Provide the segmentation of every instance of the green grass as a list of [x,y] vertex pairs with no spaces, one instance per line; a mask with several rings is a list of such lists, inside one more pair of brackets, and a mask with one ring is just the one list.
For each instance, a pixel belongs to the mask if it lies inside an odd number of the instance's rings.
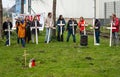
[[[74,46],[76,45],[72,42],[72,37],[69,43],[65,42],[61,43],[61,42],[54,41],[49,44],[44,44],[44,33],[42,33],[39,37],[39,43],[38,45],[30,43],[31,44],[27,44],[25,49],[20,47],[22,46],[21,45],[17,45],[15,36],[12,36],[12,45],[9,47],[5,47],[4,44],[4,40],[2,41],[0,41],[0,77],[120,77],[120,47],[109,47],[109,40],[104,38],[101,38],[101,45],[99,46],[94,46],[93,43],[93,36],[89,36],[89,43],[88,47],[79,47],[79,34],[75,35],[77,36],[77,45],[76,49]],[[30,59],[33,58],[35,58],[36,62],[36,67],[32,68],[24,68],[23,70],[24,61],[24,57],[22,56],[24,52],[24,50],[27,50],[27,52],[29,55],[27,57],[27,64],[28,64]],[[90,57],[92,59],[86,59],[86,57]],[[64,39],[66,39],[66,34],[65,37]]]

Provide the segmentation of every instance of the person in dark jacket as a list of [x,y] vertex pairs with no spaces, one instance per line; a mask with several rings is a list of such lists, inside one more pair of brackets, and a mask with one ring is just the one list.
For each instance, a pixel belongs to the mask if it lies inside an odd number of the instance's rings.
[[95,32],[96,44],[94,45],[101,45],[99,44],[100,42],[100,27],[101,25],[99,20],[97,18],[95,21],[95,25],[94,29],[95,27]]
[[9,25],[11,30],[12,29],[12,25],[13,26],[11,21],[10,21],[9,17],[7,17],[5,22],[3,24],[4,35],[6,36],[6,41],[5,45],[8,46],[9,46],[9,36],[10,38],[9,34],[8,29],[9,31]]
[[[37,20],[37,16],[34,16],[34,19],[33,19],[31,27],[35,27],[35,22],[37,21],[37,27],[40,27],[40,24],[38,20]],[[33,29],[32,29],[31,35],[32,33],[31,37],[32,35],[32,41],[34,44],[34,38],[36,34],[35,28]],[[39,34],[39,29],[37,28],[38,36]]]
[[25,18],[26,27],[25,25],[25,27],[26,31],[25,29],[25,39],[26,43],[30,43],[29,42],[31,39],[31,31],[30,26],[31,28],[31,22],[28,17],[27,15]]
[[[57,39],[58,41],[62,41],[63,43],[63,36],[65,28],[66,23],[62,15],[60,15],[58,20],[57,21],[57,31],[58,29]],[[62,33],[61,30],[61,26],[62,28]],[[61,25],[62,24],[64,25]]]
[[[67,35],[67,42],[69,42],[69,39],[72,34],[73,40],[74,43],[76,43],[76,37],[75,37],[75,34],[76,34],[76,29],[77,29],[77,21],[74,19],[73,18],[70,18],[70,20],[68,21],[67,30],[68,31],[68,35]],[[76,25],[74,25],[74,30],[73,30],[73,26],[71,26],[73,23],[74,22],[74,24],[76,24]],[[73,32],[73,31],[75,31]],[[74,33],[74,34],[73,34]]]

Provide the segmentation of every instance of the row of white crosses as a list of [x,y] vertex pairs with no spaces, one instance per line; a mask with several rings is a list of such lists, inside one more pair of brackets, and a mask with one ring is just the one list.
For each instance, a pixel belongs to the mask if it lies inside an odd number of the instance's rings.
[[8,29],[5,29],[5,31],[8,31],[8,37],[10,37],[6,40],[9,40],[9,47],[11,45],[11,41],[10,38],[11,34],[10,34],[12,30],[10,29],[10,25],[8,21]]

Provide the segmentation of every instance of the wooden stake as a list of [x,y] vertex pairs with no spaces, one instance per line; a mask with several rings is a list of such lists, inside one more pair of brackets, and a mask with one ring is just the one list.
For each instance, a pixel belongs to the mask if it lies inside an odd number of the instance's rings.
[[25,68],[27,64],[26,59],[27,61],[27,55],[30,55],[26,53],[26,50],[24,50],[24,56],[23,54],[25,62]]

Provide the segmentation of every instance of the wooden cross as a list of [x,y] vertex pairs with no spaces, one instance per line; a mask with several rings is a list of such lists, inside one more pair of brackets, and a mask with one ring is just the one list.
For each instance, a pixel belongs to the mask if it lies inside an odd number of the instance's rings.
[[10,32],[12,31],[10,28],[10,24],[8,22],[8,29],[5,29],[5,31],[8,31],[8,37],[10,37],[6,40],[9,40],[9,47],[11,45],[10,36],[11,36]]
[[60,26],[60,33],[62,36],[62,28],[65,24],[62,23],[62,21],[59,22],[61,23],[57,25]]
[[31,31],[33,29],[35,29],[36,40],[36,44],[38,44],[38,34],[37,29],[39,29],[39,27],[37,25],[37,21],[35,21],[35,27],[31,27]]
[[73,23],[69,25],[72,26],[73,32],[73,36],[75,34],[74,32],[74,30],[75,32],[74,27],[78,25],[74,23],[74,21],[71,22]]
[[25,68],[27,64],[26,65],[27,61],[26,63],[27,58],[27,55],[30,55],[26,53],[26,50],[24,50],[24,56],[23,54],[25,62]]
[[110,30],[110,40],[109,45],[111,48],[112,44],[112,29],[116,29],[116,27],[113,27],[113,22],[111,22],[111,27],[108,27],[106,28]]
[[48,31],[47,44],[48,44],[50,40],[50,37],[51,29],[57,29],[51,25],[53,25],[52,22],[52,21],[48,24],[50,25],[45,27],[49,30]]

